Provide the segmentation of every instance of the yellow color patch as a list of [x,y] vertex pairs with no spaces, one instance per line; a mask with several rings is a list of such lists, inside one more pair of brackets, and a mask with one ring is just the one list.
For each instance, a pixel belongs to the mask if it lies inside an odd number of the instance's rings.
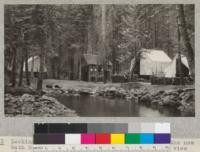
[[124,144],[125,142],[125,135],[123,134],[111,134],[111,144]]

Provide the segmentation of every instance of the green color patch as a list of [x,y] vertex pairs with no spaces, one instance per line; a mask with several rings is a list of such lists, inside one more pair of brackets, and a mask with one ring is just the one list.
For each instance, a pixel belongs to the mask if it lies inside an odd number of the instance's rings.
[[140,144],[140,134],[138,133],[127,133],[129,134],[125,134],[125,144]]

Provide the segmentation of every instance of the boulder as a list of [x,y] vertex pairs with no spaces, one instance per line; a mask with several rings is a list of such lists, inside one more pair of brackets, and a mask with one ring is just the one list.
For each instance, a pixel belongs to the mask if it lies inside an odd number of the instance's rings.
[[52,85],[48,84],[47,83],[46,88],[48,88],[52,89],[54,87]]
[[28,115],[32,115],[34,108],[33,110],[33,105],[31,104],[25,104],[22,108],[22,114]]
[[11,94],[5,94],[4,99],[5,102],[12,100],[13,98]]
[[123,97],[123,98],[127,96],[128,95],[129,95],[127,91],[125,89],[121,88],[117,90],[119,91],[116,92],[116,96]]
[[179,94],[179,98],[180,96],[182,99],[185,94],[185,92],[183,92]]
[[110,96],[114,97],[116,95],[117,91],[118,90],[114,87],[110,87],[112,88],[106,88],[105,93],[106,96]]
[[196,89],[192,88],[186,88],[182,90],[185,92],[190,91],[194,91]]
[[162,98],[163,105],[175,106],[179,106],[180,104],[178,101],[178,97],[173,95],[169,95]]
[[53,101],[57,100],[55,98],[44,95],[38,100],[40,100]]
[[163,90],[161,90],[156,93],[158,94],[164,94],[166,92]]
[[84,89],[80,89],[79,92],[80,95],[90,95],[91,94],[91,90],[86,88],[82,88]]
[[182,99],[183,99],[182,102],[188,103],[196,101],[195,100],[194,94],[191,92],[189,92],[185,94]]
[[20,99],[20,101],[25,102],[34,102],[35,101],[35,97],[33,95],[27,94],[23,94]]
[[178,107],[178,110],[180,110],[183,116],[194,116],[195,114],[195,108],[194,104],[184,104],[186,105],[182,105]]
[[166,92],[165,91],[164,96],[174,95],[172,96],[179,96],[179,93],[178,92],[174,90],[171,90]]
[[140,98],[140,102],[147,103],[151,103],[152,99],[152,96],[149,94],[147,94],[145,95]]
[[151,107],[154,109],[156,109],[159,103],[159,100],[153,100],[151,103]]
[[58,85],[54,85],[55,90],[56,89],[60,89],[61,87]]
[[183,89],[179,89],[176,91],[180,94],[185,91]]

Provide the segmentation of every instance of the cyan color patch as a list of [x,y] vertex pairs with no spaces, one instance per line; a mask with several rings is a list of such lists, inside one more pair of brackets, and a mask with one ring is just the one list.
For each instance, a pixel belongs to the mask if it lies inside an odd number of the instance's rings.
[[141,133],[140,136],[140,144],[154,144],[154,134],[148,133]]

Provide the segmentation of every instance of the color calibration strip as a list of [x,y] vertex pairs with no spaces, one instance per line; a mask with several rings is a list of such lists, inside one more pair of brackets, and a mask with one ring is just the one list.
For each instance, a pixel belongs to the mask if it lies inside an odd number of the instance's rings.
[[114,134],[110,133],[112,134],[35,134],[34,137],[34,144],[68,144],[70,145],[75,144],[73,145],[80,144],[170,144],[171,135],[169,134],[155,134],[147,133],[149,134],[137,133],[118,134]]
[[[170,127],[170,123],[143,123],[139,125],[139,127],[135,124],[114,124],[109,123],[105,124],[101,123],[100,124],[96,124],[90,123],[92,124],[35,124],[34,144],[62,144],[69,145],[92,144],[170,144],[171,140]],[[133,129],[135,125],[135,130]]]

